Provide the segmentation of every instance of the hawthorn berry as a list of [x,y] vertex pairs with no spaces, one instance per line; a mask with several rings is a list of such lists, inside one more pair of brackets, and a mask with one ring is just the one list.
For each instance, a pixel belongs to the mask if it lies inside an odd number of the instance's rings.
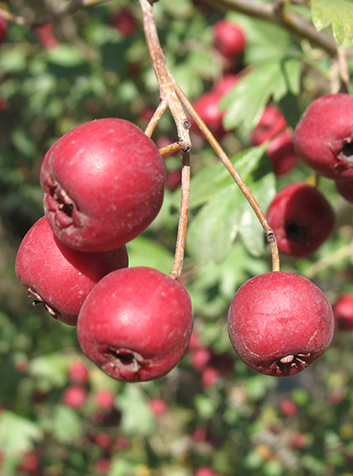
[[45,24],[34,27],[34,30],[37,36],[40,43],[44,48],[49,49],[57,46],[61,44],[55,36],[54,31],[54,27],[52,23],[47,23]]
[[277,106],[271,104],[267,105],[264,111],[261,116],[260,120],[254,128],[251,134],[250,141],[251,145],[256,146],[261,144],[273,138],[280,132],[284,130],[287,126],[287,122],[284,116],[281,111]]
[[336,183],[336,188],[340,195],[348,201],[348,202],[353,203],[353,180],[336,180],[335,185]]
[[94,252],[107,251],[121,246],[134,238],[147,228],[157,215],[163,202],[165,179],[165,165],[156,145],[134,123],[118,118],[92,120],[75,128],[61,137],[47,152],[42,164],[40,176],[45,214],[50,226],[57,237],[67,246],[81,251]]
[[335,326],[337,330],[342,331],[349,331],[353,330],[353,295],[348,293],[341,294],[333,305],[333,310],[335,321]]
[[341,180],[353,177],[353,161],[352,157],[353,151],[353,95],[345,93],[332,94],[324,95],[314,100],[307,108],[295,129],[294,138],[294,142],[297,153],[302,160],[310,167],[319,174],[335,180]]
[[135,31],[136,27],[136,20],[134,16],[129,9],[121,9],[113,14],[109,22],[119,31],[122,36],[129,36]]
[[294,149],[293,138],[293,133],[287,130],[285,130],[277,135],[271,142],[266,150],[266,152],[271,161],[274,173],[276,176],[280,176],[286,174],[296,166],[299,160],[296,154]]
[[223,56],[227,58],[240,56],[243,52],[245,48],[246,44],[246,38],[243,29],[238,25],[234,23],[227,20],[220,20],[214,25],[213,30],[213,40],[214,46]]
[[87,390],[83,387],[79,385],[71,385],[66,388],[64,392],[62,397],[62,401],[65,405],[75,409],[81,409],[85,405],[88,395]]
[[192,329],[192,309],[189,294],[181,284],[158,270],[146,267],[136,267],[115,271],[102,278],[90,293],[80,311],[77,330],[79,342],[83,352],[107,374],[114,379],[124,381],[143,381],[155,379],[164,375],[177,365],[186,352]]
[[98,253],[86,253],[71,249],[62,244],[54,235],[45,217],[41,217],[26,234],[19,247],[16,258],[15,269],[18,279],[28,290],[29,295],[35,298],[35,303],[42,303],[47,311],[55,318],[69,325],[76,325],[79,311],[85,299],[96,283],[104,276],[114,270],[128,266],[128,255],[125,245],[115,250]]
[[331,234],[335,225],[335,215],[331,206],[324,196],[317,188],[305,183],[295,183],[285,187],[279,191],[269,206],[267,213],[267,220],[276,237],[279,251],[285,254],[296,257],[303,257],[315,252]]
[[[213,134],[217,140],[221,140],[225,136],[226,132],[223,126],[222,122],[225,112],[219,109],[219,105],[222,95],[212,90],[201,95],[194,103],[194,108],[195,110]],[[194,128],[195,132],[202,137],[203,136],[191,117],[191,123]]]
[[233,347],[241,359],[251,368],[260,373],[275,376],[288,376],[298,373],[306,368],[326,351],[332,339],[334,330],[334,318],[332,309],[327,299],[321,290],[311,281],[299,275],[287,272],[275,271],[257,276],[245,282],[237,291],[232,301],[228,315],[228,331]]

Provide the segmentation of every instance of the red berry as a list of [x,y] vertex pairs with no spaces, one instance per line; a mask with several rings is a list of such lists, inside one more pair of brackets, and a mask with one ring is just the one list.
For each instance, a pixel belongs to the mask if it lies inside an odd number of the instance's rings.
[[76,325],[79,311],[88,294],[97,282],[104,276],[112,271],[128,265],[128,256],[125,246],[110,251],[99,253],[85,253],[68,248],[55,237],[44,216],[33,225],[24,238],[17,252],[15,268],[19,281],[28,288],[29,294],[33,296],[37,302],[42,302],[52,316],[69,325]]
[[110,21],[113,26],[119,31],[122,36],[129,36],[135,31],[136,27],[136,20],[130,10],[123,9],[113,14]]
[[287,122],[284,116],[278,107],[272,105],[268,105],[265,109],[258,123],[252,132],[250,141],[252,146],[256,146],[261,144],[273,138],[277,134],[282,131],[287,127]]
[[333,306],[333,310],[335,319],[335,326],[337,330],[342,331],[349,331],[353,330],[353,295],[351,294],[345,293],[341,294]]
[[119,247],[137,236],[154,220],[162,205],[165,182],[165,169],[164,162],[154,142],[144,134],[142,130],[129,121],[113,118],[95,120],[78,126],[60,138],[49,150],[45,156],[41,169],[41,184],[43,191],[43,200],[46,216],[55,235],[67,246],[83,251],[106,251]]
[[298,412],[298,408],[294,401],[290,398],[289,397],[285,397],[280,401],[279,406],[280,411],[285,415],[285,416],[290,417],[296,416]]
[[194,476],[214,476],[214,473],[212,469],[208,466],[201,466],[196,469],[194,473]]
[[334,321],[332,308],[321,290],[312,282],[301,276],[286,272],[276,271],[257,276],[244,283],[236,293],[231,304],[228,316],[228,331],[233,346],[241,359],[252,369],[264,374],[276,376],[286,376],[295,374],[303,370],[326,351],[332,339],[334,330]]
[[345,198],[348,202],[353,203],[353,180],[337,180],[336,183],[336,188],[337,190],[343,198]]
[[203,370],[206,366],[210,360],[212,355],[210,349],[201,347],[191,351],[190,357],[191,361],[191,365],[196,369],[199,370]]
[[108,389],[100,389],[102,390],[97,390],[94,395],[94,401],[97,406],[101,409],[109,411],[113,409],[115,405],[115,396],[114,392]]
[[1,16],[0,17],[0,44],[4,42],[6,40],[8,31],[8,24],[6,20],[6,19]]
[[75,360],[70,363],[67,371],[68,373],[68,377],[71,383],[82,385],[88,383],[89,375],[88,369],[87,367],[82,361],[78,360]]
[[348,179],[353,176],[352,144],[353,138],[353,96],[349,94],[341,93],[335,94],[323,95],[312,102],[307,109],[297,125],[294,138],[295,146],[298,155],[305,163],[319,174],[332,179]]
[[157,416],[160,416],[166,413],[168,408],[167,405],[166,401],[162,398],[158,397],[154,397],[149,402],[152,413]]
[[214,25],[213,30],[213,35],[214,47],[224,56],[228,58],[240,56],[243,52],[245,48],[246,44],[246,40],[243,29],[236,24],[226,20],[220,20]]
[[330,204],[319,190],[306,183],[296,183],[283,188],[276,196],[270,205],[267,214],[268,223],[272,228],[277,240],[279,251],[285,254],[297,257],[303,257],[312,253],[320,247],[325,240],[329,237],[333,230],[335,225],[335,214]]
[[217,94],[221,95],[222,96],[226,95],[239,81],[239,75],[235,74],[225,74],[214,86],[213,91]]
[[[202,94],[194,103],[194,107],[196,111],[203,121],[213,134],[217,140],[221,140],[225,136],[226,132],[223,126],[222,122],[224,114],[224,111],[219,110],[219,104],[221,97],[221,95],[213,91]],[[203,137],[202,133],[200,131],[192,119],[191,120],[192,126],[197,134]]]
[[96,445],[102,448],[107,449],[112,445],[112,440],[109,434],[107,433],[101,432],[96,435],[95,440]]
[[216,385],[219,380],[220,375],[218,371],[215,367],[208,365],[203,369],[201,377],[202,383],[204,387],[212,387]]
[[297,164],[299,160],[295,152],[294,147],[293,140],[293,136],[292,132],[286,130],[276,136],[271,142],[266,151],[266,152],[270,159],[272,164],[273,170],[276,176],[280,176],[287,173],[294,168]]
[[29,476],[38,476],[40,475],[40,471],[39,466],[40,462],[38,454],[38,452],[34,450],[26,452],[23,456],[22,460],[18,466],[17,471],[18,469],[19,474],[23,474],[23,473]]
[[96,464],[96,468],[95,466],[96,471],[100,474],[107,474],[110,468],[111,464],[111,462],[109,458],[101,458]]
[[81,409],[85,405],[88,395],[87,391],[84,387],[77,385],[71,385],[66,388],[62,396],[62,400],[64,404],[75,409]]
[[57,39],[54,34],[54,28],[52,23],[46,23],[46,24],[35,27],[34,30],[42,46],[47,49],[60,45],[60,43]]
[[105,372],[114,379],[125,381],[142,381],[155,379],[164,375],[177,365],[186,352],[192,329],[192,309],[189,294],[181,284],[157,270],[145,267],[137,267],[113,272],[106,276],[94,287],[80,311],[78,322],[78,338],[83,352]]

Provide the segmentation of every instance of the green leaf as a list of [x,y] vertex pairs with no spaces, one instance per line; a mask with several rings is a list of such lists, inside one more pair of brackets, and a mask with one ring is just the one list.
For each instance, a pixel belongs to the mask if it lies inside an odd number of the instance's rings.
[[[211,200],[227,187],[234,188],[234,180],[222,162],[219,162],[212,166],[206,167],[199,172],[191,181],[190,209],[197,207]],[[239,153],[234,157],[230,159],[243,181],[247,181],[248,176],[256,167],[265,150],[265,147],[253,147],[245,150]]]
[[[239,228],[239,233],[243,240],[243,244],[250,254],[258,257],[262,255],[266,246],[265,236],[264,231],[255,213],[246,201],[243,206],[243,212]],[[276,193],[276,180],[273,173],[269,173],[260,180],[252,184],[251,185],[251,190],[254,197],[260,205],[263,212],[265,213]]]
[[265,107],[271,98],[277,102],[289,92],[294,94],[298,94],[300,86],[299,82],[300,76],[300,58],[292,58],[273,60],[267,60],[258,65],[249,73],[242,78],[232,90],[220,101],[220,108],[227,110],[223,121],[226,128],[231,129],[241,126],[246,131],[250,131],[257,123]]
[[332,29],[335,40],[340,47],[345,48],[350,47],[353,43],[353,2],[350,0],[335,0],[333,3],[332,0],[312,0],[311,7],[312,21],[317,30],[320,31],[328,27],[332,22]]
[[173,254],[163,246],[152,240],[143,236],[140,236],[126,244],[129,256],[129,267],[142,266],[152,267],[164,273],[168,274],[173,266],[174,258]]
[[16,454],[30,450],[33,446],[34,442],[40,441],[42,438],[42,433],[38,426],[29,420],[17,415],[11,411],[5,410],[0,415],[0,447],[5,449],[8,453]]
[[62,387],[67,381],[67,358],[62,354],[56,353],[40,356],[32,360],[29,365],[29,371],[32,376],[38,379],[41,387],[49,390],[53,387]]
[[226,257],[237,234],[239,221],[240,217],[239,212],[239,200],[241,197],[241,192],[234,183],[232,190],[225,189],[218,194],[215,199],[207,203],[196,216],[192,221],[189,228],[187,240],[188,251],[199,260],[203,262],[210,260],[220,262]]
[[67,443],[71,442],[75,440],[81,436],[83,430],[79,416],[75,410],[71,408],[64,405],[58,405],[55,409],[52,420],[52,429],[53,433],[60,443]]
[[129,435],[134,435],[149,436],[154,426],[154,418],[152,414],[146,397],[141,386],[137,384],[132,385],[126,385],[122,392],[118,395],[117,404],[122,413],[120,427],[125,434]]
[[62,44],[54,48],[47,49],[46,52],[49,61],[55,64],[66,67],[70,67],[79,65],[83,63],[84,59],[83,55],[80,50],[70,45]]

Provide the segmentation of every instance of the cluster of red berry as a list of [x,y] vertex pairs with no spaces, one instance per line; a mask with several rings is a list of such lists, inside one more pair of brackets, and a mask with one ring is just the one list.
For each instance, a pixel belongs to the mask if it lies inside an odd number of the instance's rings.
[[60,138],[48,151],[43,161],[40,176],[45,214],[29,231],[20,245],[16,260],[16,272],[20,282],[28,288],[28,292],[56,318],[67,324],[77,326],[78,339],[84,353],[106,373],[115,379],[127,381],[139,381],[157,378],[169,372],[181,359],[186,351],[192,328],[192,309],[189,294],[179,282],[155,269],[143,267],[128,268],[128,256],[125,244],[143,232],[158,214],[163,201],[165,182],[165,165],[156,145],[139,128],[129,121],[113,118],[92,121],[77,127]]

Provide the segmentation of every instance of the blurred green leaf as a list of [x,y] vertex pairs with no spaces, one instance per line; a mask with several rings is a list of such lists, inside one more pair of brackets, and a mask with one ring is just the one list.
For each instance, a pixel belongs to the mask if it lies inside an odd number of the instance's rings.
[[55,353],[51,354],[48,354],[37,357],[31,360],[29,366],[29,373],[38,380],[41,387],[49,390],[53,387],[62,387],[67,381],[67,357],[60,353]]
[[353,45],[353,2],[350,0],[335,0],[334,4],[331,0],[312,0],[311,5],[312,18],[314,25],[318,31],[320,31],[328,27],[332,22],[332,27],[333,35],[338,45],[343,48],[347,48]]
[[126,385],[117,398],[117,407],[122,411],[121,428],[127,435],[141,435],[148,436],[154,428],[154,418],[152,414],[146,397],[141,386],[137,384],[132,385]]
[[73,409],[67,406],[63,405],[57,405],[54,410],[52,417],[52,429],[53,433],[60,443],[69,443],[74,441],[82,435],[83,429],[80,417],[77,412]]
[[0,447],[5,449],[9,453],[16,454],[30,450],[33,447],[34,443],[40,441],[43,436],[41,431],[35,423],[8,410],[3,410],[0,415]]
[[140,266],[145,266],[154,268],[164,273],[169,274],[174,262],[174,255],[168,250],[157,242],[144,236],[140,236],[126,244],[129,256],[129,267]]

